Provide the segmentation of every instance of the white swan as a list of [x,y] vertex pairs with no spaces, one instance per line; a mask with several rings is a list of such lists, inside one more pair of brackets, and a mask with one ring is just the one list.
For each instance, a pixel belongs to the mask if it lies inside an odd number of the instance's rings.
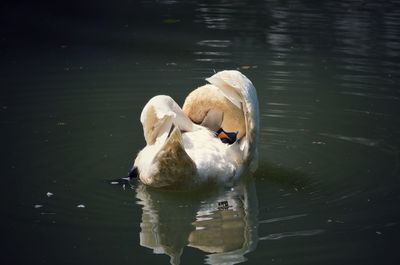
[[[248,167],[254,172],[257,167],[257,146],[259,131],[259,114],[257,94],[255,88],[249,79],[238,71],[232,70],[219,72],[207,79],[210,84],[198,88],[190,93],[186,99],[182,109],[171,97],[162,95],[153,97],[145,106],[140,117],[147,145],[137,154],[131,174],[137,174],[142,183],[156,187],[188,188],[211,182],[220,183],[230,185],[241,176]],[[237,132],[237,140],[232,144],[223,143],[216,135],[215,131],[220,128],[226,131]]]

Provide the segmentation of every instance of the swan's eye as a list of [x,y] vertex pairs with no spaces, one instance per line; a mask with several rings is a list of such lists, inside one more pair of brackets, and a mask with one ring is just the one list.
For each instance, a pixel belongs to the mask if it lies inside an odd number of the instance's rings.
[[223,143],[232,144],[236,141],[238,132],[225,132],[221,127],[216,133],[216,135]]

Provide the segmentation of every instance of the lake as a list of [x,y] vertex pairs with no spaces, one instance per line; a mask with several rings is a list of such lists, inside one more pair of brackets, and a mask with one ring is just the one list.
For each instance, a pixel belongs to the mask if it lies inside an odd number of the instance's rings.
[[[85,2],[35,3],[25,1],[3,4],[0,42],[1,52],[0,114],[2,158],[1,169],[2,180],[3,264],[238,264],[399,264],[400,190],[400,1],[219,1],[146,0],[140,1],[99,1],[94,5]],[[126,176],[138,151],[145,145],[140,119],[141,109],[151,97],[161,94],[171,95],[181,106],[189,91],[206,83],[205,78],[222,69],[238,69],[252,81],[259,96],[261,120],[260,165],[254,176],[246,178],[234,187],[197,192],[174,192],[148,188],[136,181],[123,185],[112,185],[110,180]]]

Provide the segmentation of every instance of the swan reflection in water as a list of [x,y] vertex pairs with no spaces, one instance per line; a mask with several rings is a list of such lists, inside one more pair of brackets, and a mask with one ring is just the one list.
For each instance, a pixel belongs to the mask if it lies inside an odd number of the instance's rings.
[[203,193],[193,193],[171,192],[152,189],[141,184],[136,188],[138,203],[143,206],[140,237],[141,246],[152,249],[154,254],[165,254],[170,256],[170,264],[179,264],[185,246],[196,248],[206,253],[206,264],[234,264],[246,261],[244,255],[256,248],[258,237],[257,229],[258,225],[257,217],[258,211],[258,204],[254,180],[247,180],[228,190],[219,191]]

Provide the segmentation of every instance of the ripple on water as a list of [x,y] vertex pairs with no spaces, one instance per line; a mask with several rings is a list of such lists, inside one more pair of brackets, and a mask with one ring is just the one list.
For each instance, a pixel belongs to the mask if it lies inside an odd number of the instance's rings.
[[307,216],[309,214],[297,214],[299,215],[294,215],[281,217],[273,218],[262,220],[259,221],[259,224],[270,223],[279,222],[284,221],[291,220]]
[[259,238],[259,240],[263,241],[264,240],[278,240],[290,237],[304,237],[320,235],[326,231],[323,229],[315,229],[313,230],[304,230],[300,231],[288,232],[276,233],[265,236]]

